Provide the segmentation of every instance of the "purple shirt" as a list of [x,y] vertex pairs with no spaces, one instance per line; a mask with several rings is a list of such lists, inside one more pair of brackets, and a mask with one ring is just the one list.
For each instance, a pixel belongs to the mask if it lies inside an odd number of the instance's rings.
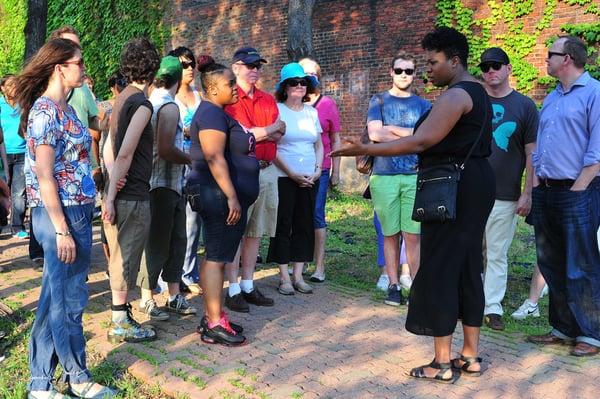
[[560,83],[545,99],[540,114],[537,142],[537,147],[532,156],[533,164],[537,177],[553,179],[577,179],[583,168],[596,164],[600,162],[600,82],[585,72],[575,81],[569,90],[565,91]]

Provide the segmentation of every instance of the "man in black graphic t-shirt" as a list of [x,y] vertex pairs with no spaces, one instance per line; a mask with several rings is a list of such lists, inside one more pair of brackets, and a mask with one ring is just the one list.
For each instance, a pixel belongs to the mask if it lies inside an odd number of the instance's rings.
[[[489,161],[496,175],[496,196],[494,206],[488,219],[485,232],[487,265],[484,282],[485,304],[485,322],[491,329],[504,330],[502,318],[503,311],[501,303],[505,295],[508,268],[507,253],[515,233],[518,216],[527,216],[531,207],[531,192],[533,184],[533,175],[531,155],[535,147],[538,118],[538,111],[533,101],[511,88],[508,80],[512,70],[508,55],[501,48],[489,48],[482,54],[480,66],[486,89],[491,100],[493,109],[492,124],[493,129],[492,152]],[[521,182],[524,169],[526,171],[524,188],[521,192]]]

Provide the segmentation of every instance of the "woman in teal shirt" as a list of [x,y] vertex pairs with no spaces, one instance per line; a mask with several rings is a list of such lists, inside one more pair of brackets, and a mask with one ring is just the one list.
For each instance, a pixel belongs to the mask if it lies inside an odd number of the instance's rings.
[[15,237],[23,239],[29,238],[29,234],[26,231],[23,223],[26,209],[25,190],[25,178],[23,170],[24,165],[25,145],[25,139],[19,134],[20,112],[14,98],[17,88],[15,84],[15,78],[10,76],[3,82],[2,89],[4,96],[0,98],[0,124],[3,134],[7,157],[7,170],[5,170],[5,175],[11,191],[12,201],[11,224],[13,233]]

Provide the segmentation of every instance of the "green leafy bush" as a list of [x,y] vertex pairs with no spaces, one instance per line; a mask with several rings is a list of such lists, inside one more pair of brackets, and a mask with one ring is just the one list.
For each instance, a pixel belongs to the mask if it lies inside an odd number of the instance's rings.
[[23,33],[27,18],[27,4],[26,0],[0,0],[0,76],[10,73],[16,73],[21,69],[22,65],[25,45],[24,34]]

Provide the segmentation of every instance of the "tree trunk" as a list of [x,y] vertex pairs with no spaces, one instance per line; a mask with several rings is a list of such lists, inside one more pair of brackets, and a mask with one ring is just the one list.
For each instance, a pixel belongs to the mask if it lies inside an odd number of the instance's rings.
[[313,57],[312,30],[312,16],[315,0],[289,0],[288,21],[288,40],[287,49],[288,57],[293,61],[297,61],[306,56]]
[[24,30],[25,36],[25,54],[24,59],[26,61],[42,47],[45,42],[46,36],[46,28],[48,5],[47,0],[28,0],[28,19]]

